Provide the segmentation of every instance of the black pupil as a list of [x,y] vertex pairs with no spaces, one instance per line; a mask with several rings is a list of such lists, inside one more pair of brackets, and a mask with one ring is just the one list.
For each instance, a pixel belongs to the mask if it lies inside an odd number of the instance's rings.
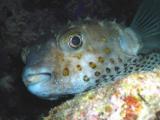
[[72,39],[72,41],[71,41],[73,45],[77,46],[80,45],[81,41],[79,37],[78,36],[74,36]]

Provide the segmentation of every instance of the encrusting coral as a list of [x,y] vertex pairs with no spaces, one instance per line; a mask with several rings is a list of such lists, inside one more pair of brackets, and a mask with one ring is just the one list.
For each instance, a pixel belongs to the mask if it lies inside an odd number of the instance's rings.
[[70,100],[61,105],[50,110],[50,111],[48,116],[43,118],[45,120],[155,120],[159,119],[160,101],[160,71],[159,69],[151,72],[147,72],[135,73],[128,76],[115,82],[116,83],[107,84],[77,96],[72,100]]

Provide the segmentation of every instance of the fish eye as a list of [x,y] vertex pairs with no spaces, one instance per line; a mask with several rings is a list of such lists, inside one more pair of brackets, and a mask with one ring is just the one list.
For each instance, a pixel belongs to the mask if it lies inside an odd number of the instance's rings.
[[77,48],[81,47],[82,43],[82,39],[81,36],[77,35],[73,36],[72,36],[69,41],[69,46],[72,48]]

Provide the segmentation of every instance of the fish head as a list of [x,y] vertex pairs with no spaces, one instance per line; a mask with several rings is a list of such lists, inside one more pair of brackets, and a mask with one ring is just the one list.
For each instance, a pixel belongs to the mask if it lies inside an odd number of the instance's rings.
[[100,23],[96,21],[83,21],[85,22],[76,23],[66,28],[59,33],[54,40],[51,40],[46,43],[32,49],[26,54],[24,58],[26,62],[26,65],[23,72],[23,82],[30,92],[39,97],[44,99],[55,100],[64,95],[71,94],[75,94],[80,93],[89,89],[96,86],[96,80],[100,78],[101,75],[106,74],[105,72],[107,61],[106,59],[108,55],[112,54],[111,52],[110,45],[106,43],[110,37],[110,32]]

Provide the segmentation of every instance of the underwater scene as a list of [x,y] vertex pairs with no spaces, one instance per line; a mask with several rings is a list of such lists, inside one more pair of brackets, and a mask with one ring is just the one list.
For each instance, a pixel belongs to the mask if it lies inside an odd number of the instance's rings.
[[0,120],[160,120],[160,0],[11,0],[0,0],[0,56],[1,60],[0,71]]

